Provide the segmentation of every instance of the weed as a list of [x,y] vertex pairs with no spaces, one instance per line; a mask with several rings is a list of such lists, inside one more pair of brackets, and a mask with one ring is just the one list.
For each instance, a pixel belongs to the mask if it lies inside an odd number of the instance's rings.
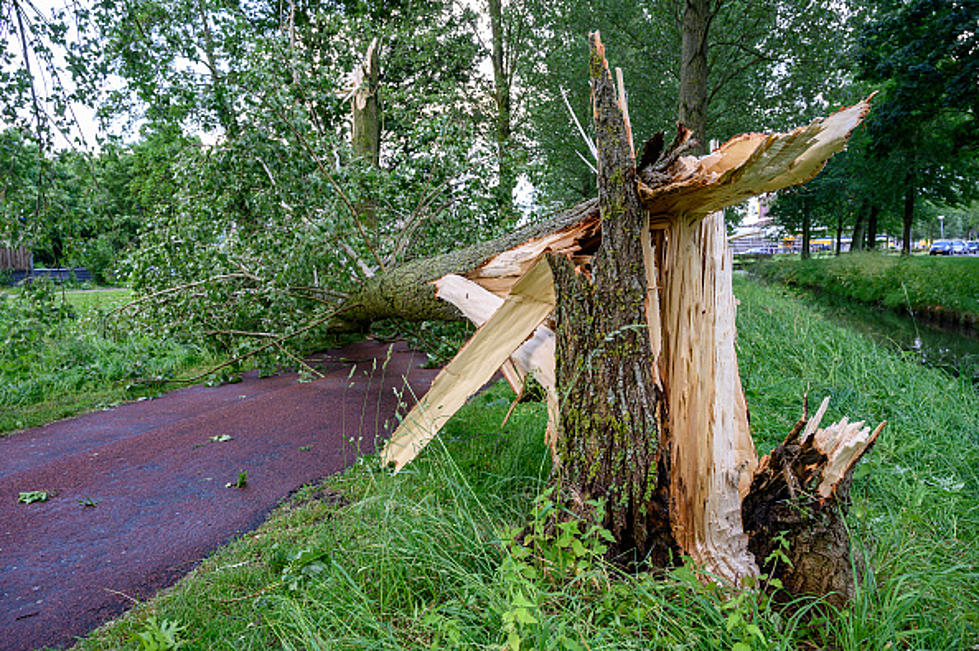
[[98,504],[98,501],[90,497],[86,497],[77,501],[83,507],[95,508]]
[[36,502],[44,502],[48,500],[50,496],[50,494],[44,491],[28,491],[24,492],[19,492],[18,503],[29,504]]
[[247,471],[240,471],[235,481],[226,483],[225,486],[227,488],[232,488],[243,489],[247,487],[248,477]]
[[178,640],[178,635],[187,628],[180,625],[176,622],[164,619],[159,621],[155,616],[148,617],[141,630],[134,635],[135,640],[138,644],[141,651],[167,651],[181,648],[185,644]]

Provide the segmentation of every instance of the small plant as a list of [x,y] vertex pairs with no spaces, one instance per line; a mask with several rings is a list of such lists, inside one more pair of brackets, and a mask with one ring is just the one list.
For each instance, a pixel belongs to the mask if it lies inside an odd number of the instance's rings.
[[597,500],[588,501],[593,519],[590,523],[563,509],[554,499],[555,487],[551,486],[535,499],[531,522],[522,530],[511,527],[503,536],[506,554],[499,570],[501,580],[507,587],[507,603],[501,617],[505,648],[516,651],[524,647],[524,641],[539,624],[536,614],[548,584],[554,584],[582,574],[600,566],[608,547],[607,542],[615,541],[612,534],[600,524],[604,518],[604,502]]
[[178,635],[187,628],[180,625],[176,622],[164,619],[159,621],[155,616],[150,616],[144,624],[141,630],[133,636],[141,651],[164,651],[181,648],[184,643],[178,639]]
[[216,442],[224,442],[228,441],[233,440],[233,437],[227,434],[220,434],[222,435],[217,435],[210,437],[209,441]]
[[29,504],[36,502],[45,502],[50,498],[50,494],[44,491],[28,491],[24,492],[19,492],[18,503]]
[[247,485],[247,471],[239,471],[237,478],[234,482],[229,482],[225,484],[225,488],[233,488],[244,489]]
[[299,449],[301,451],[309,451],[313,448],[312,447],[311,445],[303,445],[305,446],[300,446]]
[[86,497],[77,501],[83,507],[95,508],[98,504],[98,501],[90,497]]

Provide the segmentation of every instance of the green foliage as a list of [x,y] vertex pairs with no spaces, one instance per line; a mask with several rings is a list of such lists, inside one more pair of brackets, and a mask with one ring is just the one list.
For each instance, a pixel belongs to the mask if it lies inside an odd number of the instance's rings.
[[20,492],[18,496],[18,503],[29,504],[36,502],[44,502],[48,500],[51,495],[45,491],[26,491],[24,492]]
[[916,311],[929,310],[950,316],[961,315],[964,322],[975,322],[979,317],[979,258],[898,257],[872,253],[862,253],[826,259],[798,260],[774,259],[760,263],[755,269],[757,273],[777,281],[821,290],[833,294],[867,303],[877,303],[892,308]]
[[[39,280],[23,287],[17,292],[0,292],[0,433],[18,429],[65,417],[78,411],[159,392],[165,384],[142,385],[136,381],[141,378],[166,380],[191,367],[212,361],[196,347],[177,344],[169,340],[151,338],[129,328],[128,324],[109,322],[105,319],[106,309],[88,295],[82,300],[61,292],[50,282]],[[102,299],[112,293],[98,293]]]
[[142,629],[134,635],[134,639],[138,643],[140,651],[167,651],[181,648],[185,644],[177,638],[186,628],[177,622],[164,619],[159,621],[155,616],[149,616],[144,623]]
[[[879,159],[888,159],[897,165],[894,176],[887,184],[895,195],[904,197],[903,221],[906,240],[910,240],[910,233],[921,198],[956,205],[966,203],[976,196],[979,159],[976,155],[979,131],[975,110],[979,97],[979,66],[976,62],[977,36],[975,26],[979,17],[979,4],[975,1],[911,0],[907,2],[882,2],[862,32],[857,57],[859,75],[883,91],[867,121],[871,150]],[[905,240],[905,253],[911,253],[909,241]]]
[[227,488],[232,488],[243,489],[247,487],[248,479],[248,475],[247,471],[240,471],[237,476],[235,481],[226,483],[225,486]]

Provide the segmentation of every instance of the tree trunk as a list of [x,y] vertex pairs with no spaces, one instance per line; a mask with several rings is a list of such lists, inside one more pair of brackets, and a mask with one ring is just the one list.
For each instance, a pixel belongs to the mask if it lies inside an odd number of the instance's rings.
[[850,424],[845,420],[823,429],[817,429],[830,400],[826,398],[811,421],[806,412],[783,442],[761,461],[742,507],[745,529],[750,539],[749,548],[761,564],[762,572],[781,580],[788,595],[822,595],[831,605],[842,608],[851,600],[855,592],[854,569],[851,563],[850,542],[844,516],[850,505],[849,492],[853,471],[858,461],[873,445],[884,426],[883,422],[872,432],[860,422]]
[[834,255],[839,256],[841,252],[841,246],[843,226],[843,219],[842,214],[838,217],[837,224],[835,243],[835,248]]
[[377,40],[369,45],[359,76],[360,83],[352,97],[352,123],[351,146],[355,157],[366,161],[375,168],[379,167],[379,157],[381,137],[379,92],[379,64],[377,50]]
[[876,249],[878,217],[879,215],[879,207],[875,201],[870,208],[870,213],[868,218],[867,235],[867,243],[866,248],[872,250]]
[[679,120],[686,128],[690,129],[700,144],[696,151],[700,153],[705,152],[707,143],[706,122],[708,62],[707,58],[708,46],[708,33],[711,17],[709,0],[686,0],[682,21]]
[[[382,453],[382,461],[403,468],[466,400],[500,369],[509,380],[534,375],[547,390],[549,424],[545,437],[554,457],[559,494],[572,514],[591,516],[598,500],[604,504],[604,523],[615,539],[608,552],[618,562],[646,561],[661,568],[685,555],[716,579],[736,586],[771,558],[754,556],[749,547],[765,553],[782,534],[797,542],[797,564],[781,569],[784,585],[798,591],[834,589],[851,595],[853,577],[848,565],[823,572],[817,581],[797,574],[811,571],[818,541],[836,541],[833,558],[849,560],[847,539],[834,509],[845,506],[845,480],[878,433],[844,421],[821,430],[816,428],[825,406],[797,440],[802,424],[785,443],[804,451],[804,464],[783,449],[759,462],[750,436],[735,347],[735,299],[731,290],[732,266],[719,210],[745,198],[809,180],[840,148],[867,110],[866,102],[786,134],[749,134],[732,139],[709,157],[680,157],[691,133],[680,127],[673,145],[663,151],[663,134],[649,140],[637,171],[623,87],[614,87],[598,34],[592,34],[591,74],[599,171],[599,200],[582,204],[552,222],[497,241],[382,273],[349,299],[344,319],[359,320],[406,311],[418,317],[438,298],[452,317],[464,312],[480,328],[434,381],[430,390],[404,418]],[[791,518],[786,501],[799,486],[818,499],[818,519]]]
[[863,204],[858,210],[856,214],[854,227],[851,239],[850,252],[861,250],[864,246],[864,210],[867,204]]
[[913,223],[916,194],[916,177],[913,160],[906,173],[903,220],[903,238],[902,255],[911,255],[912,222]]
[[809,198],[804,195],[803,200],[802,235],[801,252],[801,259],[809,259],[810,255],[811,229],[811,212]]
[[508,69],[505,48],[505,39],[502,10],[502,0],[488,0],[491,29],[492,47],[491,58],[493,67],[494,89],[494,101],[496,106],[495,131],[498,165],[498,197],[499,217],[504,220],[513,214],[513,195],[515,179],[510,152],[511,124],[511,75],[512,71]]
[[590,500],[604,500],[604,524],[616,539],[609,552],[615,559],[627,553],[636,562],[649,555],[655,564],[664,565],[677,551],[669,525],[665,472],[659,473],[662,458],[659,429],[661,390],[651,375],[652,354],[647,316],[652,260],[647,254],[649,238],[648,219],[636,190],[636,171],[631,130],[608,69],[598,34],[591,34],[591,81],[598,159],[598,183],[602,242],[592,261],[590,278],[563,257],[552,255],[549,260],[554,278],[557,299],[555,317],[557,336],[556,364],[557,390],[561,398],[557,450],[559,483],[572,511],[584,515],[591,509]]

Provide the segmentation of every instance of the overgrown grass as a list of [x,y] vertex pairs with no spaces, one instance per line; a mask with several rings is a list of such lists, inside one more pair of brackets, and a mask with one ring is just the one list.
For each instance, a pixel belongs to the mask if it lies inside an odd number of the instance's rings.
[[825,291],[830,293],[868,303],[877,303],[893,308],[929,311],[938,314],[957,315],[970,324],[979,322],[979,257],[955,257],[891,256],[878,253],[865,252],[820,259],[800,260],[773,258],[755,265],[753,270],[766,278]]
[[832,323],[781,291],[738,281],[740,366],[760,452],[782,439],[800,413],[802,393],[808,389],[813,402],[832,395],[829,417],[885,418],[890,423],[854,481],[851,525],[858,554],[869,564],[856,600],[848,611],[807,622],[768,603],[759,591],[733,593],[704,586],[687,566],[663,575],[622,576],[595,562],[592,553],[601,541],[582,530],[572,536],[582,546],[536,550],[541,557],[568,561],[560,573],[547,563],[535,563],[507,541],[507,528],[532,522],[550,503],[538,497],[551,469],[542,438],[545,416],[542,404],[520,403],[506,428],[498,427],[510,400],[503,384],[473,399],[424,453],[402,473],[394,477],[370,459],[319,486],[305,488],[282,505],[265,525],[215,553],[171,591],[139,607],[80,643],[82,649],[133,647],[136,635],[168,622],[185,626],[179,638],[194,649],[236,648],[339,649],[446,648],[629,649],[967,648],[979,642],[979,399],[970,386]]
[[167,384],[144,384],[134,381],[138,378],[168,379],[215,363],[215,359],[198,347],[143,336],[116,321],[104,322],[103,315],[111,307],[128,299],[130,290],[94,291],[64,291],[48,283],[38,282],[27,288],[0,293],[0,435],[130,399],[156,394],[167,388]]

